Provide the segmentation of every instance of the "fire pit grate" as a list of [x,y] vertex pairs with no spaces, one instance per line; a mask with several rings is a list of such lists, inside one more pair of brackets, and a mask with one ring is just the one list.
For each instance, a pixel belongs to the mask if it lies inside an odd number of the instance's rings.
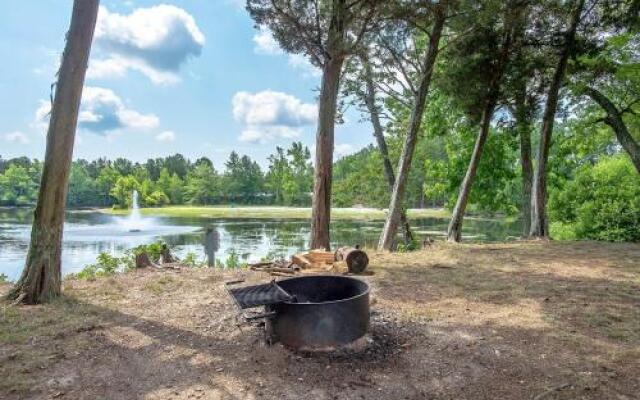
[[294,297],[290,295],[285,291],[274,281],[266,284],[228,289],[230,294],[240,308],[243,309],[251,308],[261,306],[278,304],[287,301],[293,301]]

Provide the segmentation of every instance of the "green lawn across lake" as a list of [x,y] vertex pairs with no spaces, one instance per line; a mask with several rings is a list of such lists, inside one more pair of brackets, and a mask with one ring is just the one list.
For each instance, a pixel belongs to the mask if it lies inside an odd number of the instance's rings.
[[[158,208],[144,208],[140,210],[142,215],[165,217],[186,217],[209,218],[311,218],[311,208],[267,206],[240,206],[236,207],[230,206],[170,206]],[[386,210],[371,208],[333,208],[331,212],[332,219],[376,219],[381,220],[386,217]],[[410,218],[426,218],[430,217],[447,218],[451,215],[446,209],[411,209],[407,211]],[[129,210],[122,210],[102,209],[101,212],[117,215],[129,214]]]

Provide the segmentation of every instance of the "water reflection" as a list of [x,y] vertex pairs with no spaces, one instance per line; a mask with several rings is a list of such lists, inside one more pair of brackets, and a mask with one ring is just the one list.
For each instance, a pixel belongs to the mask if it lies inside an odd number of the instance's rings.
[[[165,240],[179,258],[193,251],[203,260],[204,256],[203,236],[206,226],[213,226],[220,233],[220,249],[216,254],[217,260],[224,260],[232,250],[243,260],[250,262],[258,261],[266,255],[285,257],[298,250],[307,248],[310,229],[308,219],[226,219],[188,218],[155,218],[157,225],[152,231],[126,232],[114,227],[114,217],[94,212],[68,212],[66,219],[63,249],[63,274],[80,271],[86,264],[94,263],[97,253],[106,252],[117,255],[136,245],[150,243],[158,239]],[[0,271],[13,280],[17,279],[23,267],[28,244],[32,211],[24,209],[0,209]],[[369,247],[375,247],[384,221],[350,221],[340,220],[331,223],[332,246],[360,244]],[[487,219],[466,219],[463,239],[478,241],[498,241],[518,237],[521,228],[519,223]],[[449,220],[440,218],[426,218],[412,221],[413,230],[420,239],[427,235],[437,237],[444,235]]]

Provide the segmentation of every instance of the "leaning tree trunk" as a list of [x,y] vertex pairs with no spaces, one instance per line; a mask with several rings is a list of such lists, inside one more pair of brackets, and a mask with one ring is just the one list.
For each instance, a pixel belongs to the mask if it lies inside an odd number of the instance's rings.
[[496,101],[494,98],[488,100],[483,111],[481,119],[480,130],[476,140],[468,168],[462,183],[460,189],[456,204],[453,210],[452,217],[448,229],[448,241],[453,242],[461,242],[462,225],[465,211],[471,190],[478,168],[485,143],[489,133],[490,123],[494,112]]
[[422,75],[415,98],[404,146],[398,164],[397,175],[391,196],[388,214],[378,245],[379,250],[392,250],[403,207],[406,185],[422,121],[434,66],[439,50],[439,44],[446,17],[446,10],[438,9],[429,40],[429,46],[422,67]]
[[8,295],[9,299],[22,303],[31,304],[46,302],[60,295],[61,289],[61,250],[65,205],[78,115],[84,81],[98,10],[99,0],[74,0],[73,13],[60,68],[48,127],[46,150],[38,198],[31,233],[31,240],[24,270],[20,279]]
[[[392,194],[395,183],[395,174],[392,166],[386,141],[379,114],[378,108],[376,104],[376,94],[372,74],[371,67],[366,57],[362,56],[361,58],[364,69],[364,77],[366,88],[364,95],[365,99],[365,103],[370,115],[375,139],[382,157],[385,176],[387,180],[390,192]],[[413,240],[413,235],[407,218],[406,211],[403,207],[400,212],[400,223],[403,229],[405,243],[410,244]]]
[[549,237],[548,219],[546,213],[547,187],[547,166],[552,134],[560,89],[562,85],[569,57],[571,53],[575,39],[576,31],[579,23],[582,10],[584,4],[584,0],[579,0],[573,14],[570,27],[566,34],[565,44],[560,55],[556,69],[548,92],[547,97],[540,136],[537,167],[535,171],[532,196],[530,237],[545,239]]
[[637,170],[640,174],[640,145],[634,140],[622,118],[622,114],[610,100],[602,93],[595,88],[587,87],[585,90],[585,94],[592,98],[607,114],[603,121],[612,128],[616,136],[618,141],[622,147],[628,154]]
[[532,149],[531,140],[531,120],[529,116],[529,111],[527,110],[526,95],[520,94],[516,96],[515,113],[518,134],[520,142],[520,147],[522,182],[522,201],[521,208],[523,227],[523,236],[528,236],[531,224],[531,195],[533,174],[533,170],[531,154]]
[[494,73],[489,83],[485,105],[481,115],[480,130],[476,140],[469,165],[461,185],[456,204],[453,210],[451,221],[448,227],[447,238],[449,242],[461,242],[463,220],[470,193],[475,179],[485,143],[489,133],[490,125],[495,109],[500,90],[500,83],[506,68],[513,38],[514,33],[512,25],[505,35],[501,50]]

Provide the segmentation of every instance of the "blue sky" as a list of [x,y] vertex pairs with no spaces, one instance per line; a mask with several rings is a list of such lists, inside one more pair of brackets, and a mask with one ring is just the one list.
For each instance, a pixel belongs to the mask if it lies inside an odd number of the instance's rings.
[[[287,146],[292,140],[300,140],[311,148],[314,142],[316,89],[319,84],[319,73],[300,56],[284,54],[277,46],[268,32],[256,30],[240,0],[111,1],[102,0],[100,14],[84,94],[74,158],[125,157],[138,161],[179,152],[190,158],[208,156],[219,169],[232,149],[251,156],[264,166],[268,155],[274,151],[276,145]],[[7,158],[23,155],[43,159],[50,89],[64,44],[64,36],[68,26],[72,4],[71,0],[39,0],[35,1],[1,0],[3,12],[0,16],[0,55],[3,59],[0,77],[0,156]],[[336,157],[355,151],[372,141],[368,123],[360,123],[358,114],[351,109],[346,116],[347,123],[336,127]]]

